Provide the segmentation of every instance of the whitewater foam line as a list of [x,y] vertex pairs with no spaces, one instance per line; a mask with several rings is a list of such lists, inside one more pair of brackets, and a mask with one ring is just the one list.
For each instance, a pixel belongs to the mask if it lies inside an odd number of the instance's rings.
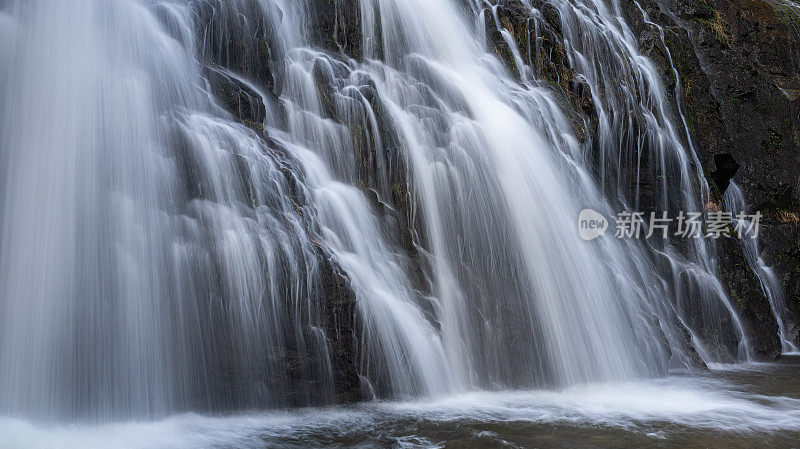
[[[19,419],[0,418],[0,446],[20,449],[46,447],[54,449],[97,448],[146,449],[168,447],[176,449],[226,447],[256,448],[289,441],[299,441],[312,447],[320,447],[336,438],[346,439],[394,428],[389,424],[404,420],[412,422],[404,431],[413,434],[419,425],[437,425],[465,421],[522,425],[591,426],[615,429],[665,440],[677,427],[738,435],[799,433],[800,425],[800,399],[778,396],[757,395],[739,392],[725,382],[674,377],[654,381],[632,382],[612,385],[600,384],[569,388],[562,391],[474,392],[427,402],[418,401],[397,403],[377,402],[355,407],[314,409],[223,417],[210,417],[191,414],[176,416],[157,422],[135,422],[90,426],[81,425],[41,427]],[[409,437],[399,434],[386,436],[390,438]]]

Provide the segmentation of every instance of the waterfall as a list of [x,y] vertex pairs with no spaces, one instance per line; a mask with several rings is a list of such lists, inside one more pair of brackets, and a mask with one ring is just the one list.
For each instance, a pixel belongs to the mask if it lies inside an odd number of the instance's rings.
[[[755,230],[742,233],[741,240],[744,250],[745,257],[749,266],[761,283],[761,287],[769,301],[772,312],[776,319],[778,325],[781,348],[784,353],[795,353],[799,350],[792,342],[789,331],[795,327],[789,318],[783,286],[780,280],[772,269],[761,258],[757,235],[754,235]],[[726,210],[732,213],[734,220],[734,225],[738,225],[741,213],[747,215],[748,211],[743,191],[732,181],[725,194]],[[749,230],[752,224],[745,219],[740,229]]]
[[[639,8],[645,22],[657,31],[676,80],[673,105],[653,63],[639,52],[637,40],[625,22],[618,2],[581,1],[576,6],[569,2],[558,2],[571,62],[590,86],[594,102],[598,106],[599,162],[600,177],[622,204],[637,210],[667,211],[669,215],[703,212],[709,201],[709,189],[698,160],[682,109],[679,77],[660,27],[649,21],[646,13]],[[687,245],[673,241],[648,242],[665,261],[657,261],[658,266],[670,268],[662,275],[672,279],[673,292],[668,292],[682,324],[690,330],[696,348],[706,360],[741,358],[751,358],[749,342],[740,319],[718,278],[713,241],[690,239]],[[722,342],[701,338],[697,335],[710,328],[721,330],[730,325],[726,333],[735,334],[740,343],[737,354],[727,353]],[[643,194],[642,185],[657,185],[654,194]],[[699,300],[703,305],[698,308],[692,304]]]
[[166,211],[172,206],[171,166],[160,153],[156,114],[159,89],[169,93],[185,89],[163,76],[164,84],[154,85],[153,78],[134,67],[129,60],[142,59],[156,71],[170,67],[169,49],[151,54],[148,47],[164,47],[161,35],[148,36],[152,18],[133,3],[104,7],[101,2],[87,1],[69,5],[59,2],[5,2],[5,31],[12,36],[4,51],[2,102],[2,241],[0,262],[3,326],[0,381],[4,410],[45,410],[55,403],[90,409],[98,408],[100,399],[125,384],[117,400],[134,397],[144,410],[159,408],[174,372],[168,362],[167,299],[163,277],[168,270],[164,250],[172,244]]
[[[135,1],[85,0],[79,4],[40,0],[5,3],[4,30],[12,35],[2,70],[2,243],[0,253],[2,331],[0,385],[3,412],[28,414],[46,419],[79,416],[94,418],[159,415],[177,410],[280,405],[285,392],[298,388],[287,374],[287,353],[293,350],[324,361],[325,342],[313,330],[320,327],[320,251],[304,209],[305,189],[293,173],[300,172],[255,133],[238,124],[210,98],[194,48],[198,45],[188,6],[175,3],[148,4]],[[325,363],[309,363],[295,377],[321,379],[312,393],[330,401],[330,367]]]
[[[361,17],[360,42],[322,42],[317,25],[324,4],[310,0],[75,0],[0,0],[0,128],[0,412],[49,420],[162,416],[181,411],[236,410],[336,402],[343,352],[355,351],[360,388],[385,398],[431,396],[482,389],[559,388],[581,383],[623,381],[689,369],[704,361],[731,362],[751,358],[748,337],[717,276],[714,246],[703,241],[601,239],[584,243],[574,223],[583,208],[611,217],[624,210],[702,211],[710,199],[679,104],[670,103],[654,65],[642,54],[615,1],[552,0],[560,15],[567,57],[597,106],[597,142],[581,139],[587,123],[578,124],[537,68],[544,54],[528,61],[498,16],[496,2],[444,0],[362,0],[354,3]],[[516,72],[487,51],[487,37],[493,25],[511,51]],[[638,202],[645,179],[653,181],[646,205]],[[332,13],[336,26],[343,26],[337,4]],[[542,13],[523,0],[532,18]],[[530,21],[538,34],[546,24]],[[343,50],[357,45],[360,56]]]

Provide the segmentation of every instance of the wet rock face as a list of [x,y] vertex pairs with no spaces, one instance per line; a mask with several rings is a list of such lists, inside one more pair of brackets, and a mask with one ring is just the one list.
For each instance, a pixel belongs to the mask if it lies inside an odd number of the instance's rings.
[[212,68],[206,69],[206,77],[211,86],[211,89],[222,103],[226,110],[232,114],[240,121],[255,130],[263,132],[263,122],[267,113],[266,108],[258,93],[251,88],[242,83],[223,72]]
[[745,323],[752,337],[751,343],[756,357],[765,360],[772,360],[780,355],[781,344],[779,338],[779,330],[771,309],[768,300],[760,286],[759,281],[748,265],[745,258],[741,241],[734,239],[719,239],[717,247],[723,284],[729,293],[732,303],[737,306],[746,319]]
[[530,5],[541,14],[531,14],[531,8],[519,0],[492,0],[496,10],[496,16],[486,9],[484,19],[487,37],[487,48],[504,62],[510,73],[518,75],[520,70],[507,43],[500,32],[499,27],[509,32],[513,38],[524,62],[530,66],[535,77],[547,83],[552,89],[567,112],[572,112],[571,117],[577,137],[590,140],[595,133],[597,123],[594,104],[590,90],[585,81],[578,77],[569,61],[561,32],[562,25],[559,11],[551,4],[541,0],[530,1]]
[[[317,272],[307,294],[318,301],[314,304],[298,303],[300,317],[314,317],[310,322],[293,323],[296,329],[285,336],[284,349],[257,368],[242,365],[234,347],[225,343],[231,341],[232,330],[221,326],[214,327],[221,349],[208,358],[219,362],[211,368],[218,374],[217,383],[207,386],[203,396],[212,397],[211,404],[197,404],[197,408],[210,407],[213,411],[262,406],[267,403],[282,406],[296,406],[357,402],[368,398],[359,374],[359,344],[362,334],[354,292],[347,276],[320,240],[313,240]],[[228,9],[219,4],[201,3],[198,24],[205,29],[201,55],[209,90],[233,118],[263,137],[268,156],[277,158],[292,189],[292,197],[299,212],[307,210],[304,197],[295,184],[299,171],[294,165],[289,153],[268,135],[263,124],[269,112],[273,119],[285,124],[285,109],[277,94],[281,87],[275,82],[283,68],[274,53],[280,51],[273,26],[267,21],[259,3],[252,0],[243,0],[237,6],[243,10]],[[313,0],[311,14],[320,21],[309,40],[330,53],[332,58],[343,53],[351,57],[359,57],[361,44],[358,0]],[[321,77],[318,81],[321,96],[332,96],[334,80]],[[313,237],[318,232],[312,218],[304,216],[306,232]],[[327,341],[325,346],[307,344],[321,339]],[[267,397],[271,390],[281,392],[278,398]],[[253,386],[245,392],[242,385]]]
[[[640,51],[654,61],[668,92],[675,92],[676,79],[670,60],[679,72],[683,105],[704,171],[712,187],[715,203],[721,204],[721,196],[732,179],[748,193],[748,204],[755,210],[796,208],[794,185],[800,173],[797,168],[797,102],[784,90],[796,81],[796,66],[789,57],[793,43],[770,6],[759,1],[724,1],[724,12],[715,11],[711,1],[654,0],[642,1],[622,0],[620,4],[630,26],[639,38]],[[597,118],[591,94],[572,68],[564,48],[559,12],[544,2],[534,1],[530,4],[542,14],[534,16],[520,0],[496,0],[495,14],[486,13],[487,47],[503,61],[511,73],[518,75],[520,70],[501,33],[503,29],[512,35],[524,60],[534,69],[536,77],[548,83],[565,106],[572,110],[577,134],[590,142],[597,137]],[[757,356],[766,359],[777,357],[780,347],[776,323],[759,282],[746,263],[739,241],[725,241],[718,245],[721,280],[740,311],[752,336]],[[765,256],[769,261],[773,252],[788,262],[785,269],[777,262],[770,262],[787,275],[785,284],[794,301],[800,301],[800,259],[792,259],[800,250],[797,227],[782,223],[779,231],[771,231],[773,223],[765,223],[764,245],[768,248]],[[642,178],[638,200],[645,209],[657,192],[649,187],[655,183]],[[735,352],[737,336],[730,332],[718,338],[719,344]],[[658,29],[645,21],[643,9],[649,20],[663,27],[668,48],[664,48]],[[779,150],[765,157],[767,149]],[[728,31],[726,21],[731,22],[733,29]],[[537,59],[537,35],[540,55]]]
[[200,44],[205,62],[239,73],[258,84],[271,88],[274,86],[271,69],[275,64],[273,55],[274,27],[265,20],[264,12],[258,2],[251,0],[245,0],[236,8],[228,8],[222,3],[212,1],[199,3],[197,12],[199,17],[198,22],[206,26],[199,35],[204,36],[204,40]]
[[[779,0],[648,0],[639,3],[653,21],[665,28],[665,38],[680,77],[686,113],[703,167],[717,202],[731,179],[740,186],[752,211],[760,211],[765,215],[761,226],[762,258],[780,273],[787,292],[787,300],[796,320],[800,309],[800,261],[798,249],[800,200],[800,60],[798,52],[800,16],[793,16]],[[721,270],[729,288],[759,296],[751,285],[747,266],[740,263],[740,248],[728,241],[720,247]],[[743,302],[743,315],[751,324],[764,356],[772,353],[766,345],[775,345],[771,338],[774,328],[764,317],[765,310],[758,300]],[[630,25],[640,37],[640,42],[645,48],[653,28],[644,23],[641,13],[632,1],[624,1]],[[663,66],[665,50],[656,48],[649,52],[652,59]],[[665,70],[663,74],[666,83],[674,88],[675,78]]]
[[[361,384],[359,373],[359,336],[363,334],[357,316],[357,311],[355,294],[349,284],[347,277],[339,266],[329,257],[324,257],[321,267],[321,287],[323,300],[325,333],[328,341],[329,357],[334,381],[333,390],[335,403],[350,403],[370,399],[364,396],[365,390]],[[320,249],[320,254],[324,254],[324,250]]]
[[[655,33],[632,0],[620,0],[631,27],[640,37],[641,50],[655,61],[670,92],[677,82],[668,62],[670,55],[678,70],[686,111],[704,170],[715,189],[716,201],[732,178],[746,193],[749,206],[768,215],[762,228],[764,259],[781,273],[791,306],[800,311],[800,191],[797,186],[800,175],[800,116],[797,45],[779,12],[765,2],[752,0],[638,0],[650,19],[664,27],[669,56]],[[424,278],[424,258],[418,252],[419,238],[410,208],[411,187],[393,132],[370,79],[365,78],[358,90],[376,115],[377,132],[346,113],[332,100],[343,93],[338,91],[336,67],[348,58],[363,58],[359,0],[311,0],[312,15],[318,22],[311,39],[330,56],[329,64],[315,67],[314,76],[326,118],[349,127],[355,139],[357,180],[383,221],[387,232],[407,253],[410,275],[420,292],[430,289]],[[363,399],[365,390],[359,377],[360,329],[355,298],[346,275],[319,246],[320,292],[324,334],[328,341],[328,354],[314,354],[297,347],[281,363],[298,375],[289,377],[294,397],[286,398],[286,404],[316,402],[351,402]],[[559,12],[544,1],[530,1],[542,14],[534,18],[521,0],[506,0],[498,2],[496,17],[487,11],[485,18],[489,49],[502,59],[511,73],[518,74],[520,69],[497,26],[509,31],[516,42],[523,58],[571,111],[577,135],[590,142],[596,135],[596,115],[591,93],[571,67],[563,45]],[[268,31],[253,47],[235,39],[242,24],[229,16],[211,28],[208,79],[212,89],[233,116],[262,135],[265,110],[279,108],[272,74],[280,69],[273,58]],[[725,240],[718,247],[722,281],[747,322],[757,354],[766,360],[778,355],[777,327],[759,283],[746,263],[741,245],[736,240]],[[308,367],[318,365],[318,357],[327,357],[331,365],[332,380],[334,398],[308,398],[309,392],[319,389],[306,383]],[[383,151],[390,168],[386,176],[391,191],[382,191],[375,162],[378,151]],[[255,83],[275,104],[266,105],[252,88],[216,69],[220,66]],[[266,25],[256,23],[253,27],[257,30]],[[733,334],[722,339],[734,341]],[[380,137],[382,148],[375,146]]]
[[362,55],[362,36],[359,0],[312,0],[312,15],[317,21],[317,39],[324,48],[334,52],[341,52],[358,60]]

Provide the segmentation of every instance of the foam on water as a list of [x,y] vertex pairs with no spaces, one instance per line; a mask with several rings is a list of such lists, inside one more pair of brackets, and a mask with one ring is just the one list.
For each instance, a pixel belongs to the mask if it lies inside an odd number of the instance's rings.
[[[672,431],[709,431],[733,435],[796,434],[800,428],[800,399],[743,392],[737,386],[720,380],[673,377],[659,380],[613,384],[599,384],[568,388],[562,391],[474,392],[427,402],[378,402],[350,408],[329,408],[224,417],[181,415],[157,422],[142,423],[136,422],[94,426],[80,425],[40,427],[19,419],[0,419],[0,447],[21,449],[45,447],[59,449],[115,447],[129,449],[172,448],[214,448],[221,447],[254,448],[292,442],[301,442],[309,447],[344,445],[380,434],[402,447],[437,447],[435,438],[413,434],[428,425],[445,427],[469,422],[513,424],[517,426],[550,425],[615,429],[657,439],[669,438]],[[394,426],[398,422],[405,422],[405,428]]]

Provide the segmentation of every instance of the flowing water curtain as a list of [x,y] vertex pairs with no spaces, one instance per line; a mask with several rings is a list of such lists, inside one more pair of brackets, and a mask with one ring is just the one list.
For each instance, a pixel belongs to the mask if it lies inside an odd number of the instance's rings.
[[3,245],[0,253],[3,329],[0,376],[4,411],[43,418],[145,416],[187,409],[212,409],[331,402],[334,382],[321,309],[320,272],[326,270],[325,252],[314,240],[313,212],[304,205],[309,195],[302,183],[301,170],[252,131],[237,123],[211,100],[195,50],[200,41],[191,10],[181,3],[146,4],[133,1],[104,2],[87,0],[78,5],[44,1],[10,3],[3,15],[3,31],[16,46],[4,48],[3,88]]
[[792,334],[797,332],[796,324],[792,322],[787,306],[783,285],[772,268],[768,266],[760,256],[759,241],[754,229],[750,230],[751,226],[756,226],[756,224],[742,219],[741,214],[748,215],[748,211],[743,192],[733,181],[724,194],[726,210],[732,213],[735,227],[742,230],[741,241],[744,248],[745,257],[750,268],[761,282],[761,286],[770,304],[772,312],[776,319],[778,326],[781,348],[784,353],[797,353],[798,349],[793,342]]
[[[636,173],[637,189],[649,174],[649,184],[660,184],[659,195],[651,205],[638,205],[675,213],[679,211],[698,212],[708,199],[708,187],[702,174],[696,171],[700,169],[688,131],[684,137],[675,125],[676,120],[685,120],[679,110],[675,111],[653,64],[637,52],[637,43],[627,25],[615,20],[622,15],[618,5],[612,4],[612,11],[604,10],[601,3],[595,2],[598,13],[611,32],[595,36],[609,37],[620,56],[624,57],[630,70],[608,71],[608,65],[600,65],[600,61],[609,61],[600,57],[582,59],[591,65],[583,69],[594,73],[598,84],[596,90],[606,92],[605,104],[610,104],[610,117],[625,116],[627,110],[635,111],[636,118],[628,117],[627,122],[612,123],[600,129],[609,129],[609,135],[600,137],[623,141],[625,133],[634,130],[634,137],[620,149],[630,155],[647,155],[648,159],[631,165],[648,169]],[[674,278],[675,307],[693,333],[693,340],[699,340],[698,348],[707,359],[731,361],[731,357],[750,357],[747,338],[736,312],[717,278],[714,246],[703,240],[693,240],[687,248],[679,249],[674,245],[664,247],[669,261],[660,261],[660,265],[670,267]],[[729,334],[742,342],[738,353],[728,354],[724,342]],[[721,339],[706,338],[704,342],[699,336],[704,329],[716,328]],[[615,73],[628,73],[617,90],[611,81]],[[587,14],[575,12],[575,23],[587,24]],[[575,48],[579,51],[597,51],[605,45],[595,39],[593,49]],[[631,204],[632,198],[621,188],[622,203]],[[571,42],[578,42],[576,31],[572,32]],[[561,8],[566,14],[579,8]],[[622,161],[631,156],[616,156]],[[728,320],[735,326],[724,325]],[[701,192],[701,197],[695,196],[697,191]],[[694,306],[699,299],[700,307]],[[677,80],[677,71],[673,70]]]
[[[176,373],[168,361],[170,335],[166,332],[167,282],[164,276],[169,257],[164,253],[172,223],[162,211],[171,209],[171,165],[162,160],[154,108],[157,101],[149,77],[132,68],[127,60],[140,58],[157,67],[166,63],[158,54],[141,55],[141,48],[103,39],[125,14],[133,23],[115,31],[122,40],[141,43],[148,18],[132,4],[106,8],[92,1],[71,5],[41,2],[15,2],[6,6],[15,44],[8,52],[3,77],[3,195],[2,252],[0,256],[3,328],[0,380],[6,410],[50,414],[60,407],[67,413],[88,410],[104,413],[119,403],[137,402],[131,409],[157,410],[163,408],[162,398],[172,397],[170,381]],[[119,59],[112,64],[109,54],[118,52]]]
[[[464,375],[483,385],[491,382],[515,384],[568,383],[584,380],[618,378],[664,370],[665,350],[657,347],[657,329],[640,319],[642,303],[608,267],[600,252],[561,230],[577,216],[577,204],[565,199],[570,194],[582,195],[603,208],[603,199],[585,185],[585,172],[572,172],[557,150],[577,151],[565,117],[542,89],[520,89],[497,60],[484,56],[482,39],[474,35],[456,3],[365,2],[376,11],[366,17],[380,17],[383,40],[373,49],[365,41],[365,54],[382,54],[387,64],[371,63],[384,81],[376,84],[384,103],[394,115],[392,121],[402,126],[399,139],[410,154],[413,187],[423,216],[420,233],[431,256],[435,295],[438,299],[446,347],[459,348],[452,356]],[[618,248],[614,261],[631,268]],[[491,357],[500,357],[511,362],[500,367]],[[514,339],[524,342],[522,349],[505,343]],[[475,276],[483,270],[492,270],[487,276]],[[367,30],[365,36],[378,35]]]
[[[385,397],[406,397],[480,388],[555,386],[656,375],[691,362],[683,326],[693,330],[693,343],[708,361],[719,357],[698,331],[719,328],[728,309],[703,245],[684,253],[611,239],[587,245],[570,230],[582,206],[610,214],[619,204],[635,204],[633,175],[624,169],[638,148],[649,148],[650,160],[681,177],[673,189],[665,184],[658,205],[692,208],[690,159],[670,119],[653,66],[635,50],[630,32],[604,4],[558,2],[567,34],[590,37],[585,48],[570,47],[573,64],[590,82],[596,105],[604,105],[599,151],[605,162],[593,167],[564,107],[538,80],[538,70],[520,70],[523,86],[485,49],[483,30],[473,18],[487,12],[475,1],[470,8],[453,0],[361,0],[361,60],[340,37],[341,12],[317,1],[263,0],[146,2],[83,0],[80,8],[41,0],[7,2],[0,19],[0,55],[16,62],[2,67],[3,216],[0,255],[4,339],[0,345],[0,386],[6,411],[41,416],[144,416],[180,410],[263,407],[331,402],[337,393],[338,353],[355,350],[364,386]],[[347,278],[341,295],[353,294],[359,322],[342,335],[331,329],[330,298],[323,281],[340,266]],[[688,322],[680,294],[710,304],[701,322]],[[617,90],[604,63],[624,74],[628,90]],[[337,34],[332,43],[317,24],[327,17]],[[333,347],[354,337],[357,349]]]
[[[585,92],[588,85],[596,118],[597,140],[583,166],[598,177],[611,203],[620,209],[665,210],[675,214],[679,211],[698,211],[708,198],[708,188],[702,176],[695,171],[700,168],[682,114],[680,95],[671,103],[654,65],[639,53],[637,42],[627,25],[618,18],[625,16],[616,3],[579,1],[551,3],[556,7],[559,26],[571,67],[577,72],[578,88]],[[671,298],[669,315],[677,314],[678,320],[690,330],[694,344],[706,360],[729,360],[750,356],[749,343],[737,313],[717,278],[714,246],[700,240],[691,242],[651,241],[645,250],[659,275],[647,283],[658,287],[647,295],[656,302],[661,297]],[[680,340],[683,330],[665,329],[670,340]],[[700,338],[704,329],[719,329],[711,339]],[[739,350],[728,346],[729,335],[740,342]],[[541,17],[545,14],[526,4],[533,10],[532,17]],[[648,22],[658,33],[664,33],[656,25]],[[552,31],[548,30],[547,39],[553,39]],[[665,291],[659,291],[666,280]],[[537,34],[544,27],[537,25]],[[670,324],[662,322],[662,328]]]

